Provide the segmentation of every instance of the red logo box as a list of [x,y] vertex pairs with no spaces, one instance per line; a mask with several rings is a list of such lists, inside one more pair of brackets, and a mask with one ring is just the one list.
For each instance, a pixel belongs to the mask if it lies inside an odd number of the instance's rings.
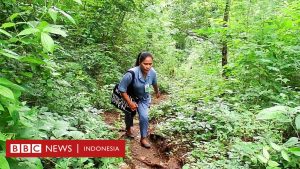
[[6,140],[6,157],[125,157],[125,140]]

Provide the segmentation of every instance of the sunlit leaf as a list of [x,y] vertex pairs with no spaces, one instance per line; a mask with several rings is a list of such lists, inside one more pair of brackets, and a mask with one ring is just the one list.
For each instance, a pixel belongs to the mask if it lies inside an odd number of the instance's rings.
[[17,61],[20,57],[18,54],[12,51],[7,49],[2,49],[4,50],[0,50],[0,54],[1,54],[9,58],[17,59]]
[[20,15],[20,13],[16,13],[12,14],[9,18],[11,21],[13,21],[16,17]]
[[68,36],[67,35],[66,32],[58,27],[52,27],[50,26],[45,28],[44,27],[43,31],[46,32],[60,35],[64,37]]
[[299,141],[297,137],[292,137],[285,143],[283,144],[287,147],[290,147],[295,145],[299,143]]
[[289,107],[283,106],[275,106],[273,107],[264,109],[257,114],[256,117],[259,120],[277,120],[283,122],[289,122],[289,118],[284,114],[288,111]]
[[45,64],[45,63],[42,59],[29,56],[27,56],[22,58],[21,57],[20,61],[23,62],[37,64],[42,65],[40,64]]
[[58,120],[60,121],[55,121],[54,126],[56,129],[62,129],[67,130],[69,126],[69,123],[68,122],[63,120]]
[[12,37],[12,35],[6,31],[2,29],[0,29],[0,33],[4,34],[9,37]]
[[293,147],[295,148],[290,148],[289,151],[290,152],[294,154],[295,155],[300,157],[300,148],[298,147]]
[[52,18],[55,23],[57,19],[57,14],[58,12],[52,8],[49,8],[48,12],[51,17]]
[[1,28],[5,28],[3,29],[7,28],[12,27],[16,25],[15,23],[10,22],[8,23],[3,23],[1,26]]
[[53,135],[57,138],[59,138],[63,136],[68,134],[69,132],[67,130],[61,129],[57,129],[52,131]]
[[258,159],[263,163],[267,163],[268,162],[268,158],[267,160],[264,156],[260,155],[257,155]]
[[269,159],[268,164],[270,167],[276,167],[280,165],[276,162],[271,160],[270,160]]
[[67,19],[68,17],[68,20],[72,22],[74,24],[76,24],[75,20],[68,14],[65,12],[61,10],[58,11],[63,14]]
[[46,33],[42,32],[41,35],[41,39],[42,45],[46,51],[53,53],[54,47],[54,42],[52,38]]
[[298,114],[295,119],[295,122],[297,130],[300,130],[300,114]]
[[14,96],[13,92],[8,88],[4,86],[0,85],[0,95],[1,95],[7,98],[15,100],[13,99],[15,99]]
[[282,152],[281,150],[281,154],[283,158],[287,161],[290,161],[289,156],[287,152],[283,150]]
[[276,150],[276,151],[280,151],[282,148],[278,145],[272,142],[270,144],[272,148]]
[[45,122],[44,124],[43,122],[43,125],[39,127],[40,130],[51,131],[53,127],[53,124],[49,122]]
[[41,21],[38,25],[37,28],[40,30],[42,30],[50,25],[49,23],[45,21]]
[[80,0],[72,0],[81,5],[82,5],[82,1]]
[[74,139],[83,139],[84,137],[84,133],[83,133],[79,131],[71,131],[67,134],[70,136]]
[[36,28],[28,28],[23,30],[16,36],[26,35],[33,34],[39,32],[40,30]]
[[269,160],[270,156],[269,151],[268,153],[268,148],[267,147],[263,147],[263,154],[265,158]]
[[12,82],[5,78],[0,78],[0,84],[10,88],[22,91],[26,90],[24,88]]
[[10,169],[9,165],[5,157],[4,156],[0,156],[0,169]]

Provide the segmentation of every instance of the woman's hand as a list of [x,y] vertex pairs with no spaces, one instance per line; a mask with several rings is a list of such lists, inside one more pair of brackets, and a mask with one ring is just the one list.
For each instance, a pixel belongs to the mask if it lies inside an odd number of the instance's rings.
[[129,105],[129,106],[132,111],[136,111],[138,107],[138,105],[134,102],[131,101],[128,105]]
[[159,98],[161,94],[160,93],[159,88],[158,90],[158,85],[156,84],[154,84],[153,87],[156,94],[156,98]]
[[125,92],[121,93],[121,94],[123,98],[127,103],[131,110],[133,111],[137,110],[138,105],[134,102],[132,102],[129,98],[128,94]]

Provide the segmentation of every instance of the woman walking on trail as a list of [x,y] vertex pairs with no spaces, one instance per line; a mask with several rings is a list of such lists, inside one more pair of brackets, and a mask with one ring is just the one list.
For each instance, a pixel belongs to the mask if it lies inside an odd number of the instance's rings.
[[[141,146],[147,148],[151,147],[146,138],[148,134],[148,114],[151,100],[150,91],[150,85],[152,85],[156,94],[156,97],[159,98],[160,94],[157,83],[156,71],[152,67],[153,61],[153,57],[151,53],[145,52],[141,52],[143,53],[139,53],[136,62],[135,67],[129,70],[134,72],[133,87],[133,94],[139,99],[136,103],[130,100],[127,93],[127,88],[131,82],[133,77],[131,73],[127,72],[123,77],[120,83],[118,88],[122,95],[122,96],[129,106],[132,111],[137,111],[139,115],[139,122],[141,138],[140,140]],[[126,135],[132,138],[134,137],[132,131],[133,123],[133,119],[136,113],[125,112]]]

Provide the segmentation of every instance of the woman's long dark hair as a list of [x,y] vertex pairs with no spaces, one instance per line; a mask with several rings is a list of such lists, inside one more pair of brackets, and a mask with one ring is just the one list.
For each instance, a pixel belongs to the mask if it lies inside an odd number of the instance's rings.
[[143,52],[139,53],[137,58],[136,61],[135,66],[139,66],[141,62],[143,62],[147,57],[151,57],[153,60],[153,57],[151,53],[147,52]]

